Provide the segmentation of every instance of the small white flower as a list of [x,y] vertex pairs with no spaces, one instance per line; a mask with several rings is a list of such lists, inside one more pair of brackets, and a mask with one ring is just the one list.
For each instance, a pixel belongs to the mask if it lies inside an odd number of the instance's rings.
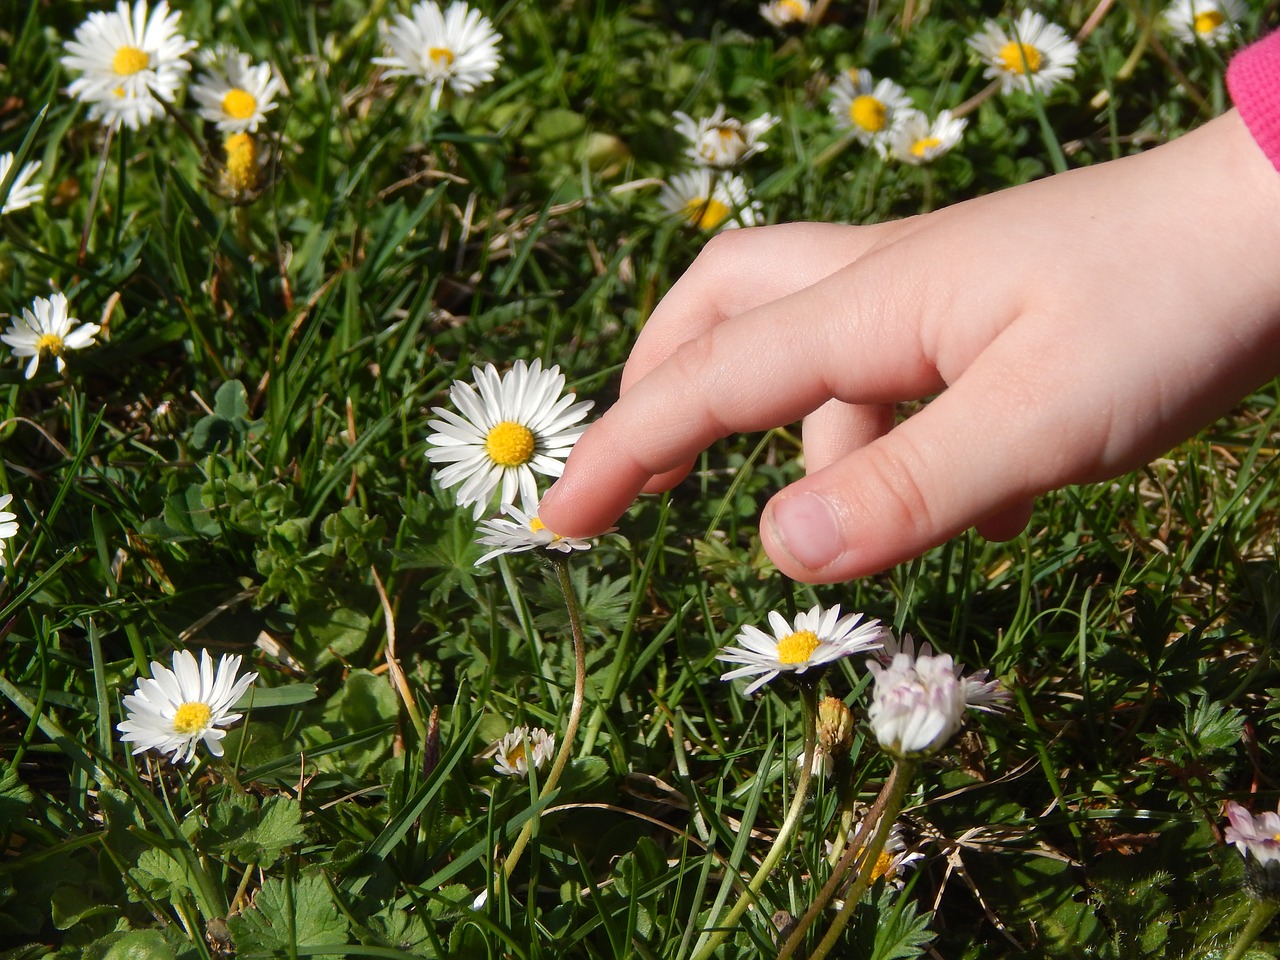
[[13,494],[6,494],[0,497],[0,567],[7,565],[7,541],[15,536],[18,531],[17,515],[7,509],[13,498]]
[[[905,885],[902,875],[909,868],[914,869],[915,864],[925,856],[922,852],[908,848],[900,823],[895,822],[891,827],[884,847],[872,871],[871,879],[873,883],[882,879],[892,883],[900,889]],[[862,823],[853,824],[848,833],[848,838],[851,843],[861,828]],[[829,857],[833,846],[828,840],[823,844]]]
[[507,503],[501,510],[512,519],[498,518],[487,519],[481,522],[480,531],[483,535],[475,541],[479,544],[495,548],[476,561],[476,567],[500,555],[520,553],[538,548],[547,551],[567,554],[591,549],[593,544],[591,540],[557,535],[545,527],[536,514],[527,513]]
[[760,204],[750,201],[747,186],[740,176],[713,172],[705,167],[674,175],[662,189],[659,200],[665,211],[681,217],[700,229],[710,232],[743,226],[753,226],[758,222],[761,211]]
[[1241,0],[1173,0],[1162,13],[1161,19],[1165,27],[1180,41],[1186,44],[1202,42],[1209,46],[1216,46],[1229,41],[1239,35],[1240,23],[1247,11]]
[[829,108],[838,127],[850,130],[861,144],[875,147],[882,157],[887,151],[887,145],[894,136],[912,108],[912,103],[901,86],[889,79],[874,80],[869,70],[861,69],[848,71],[838,76],[832,87],[832,99]]
[[811,13],[811,5],[810,0],[772,0],[759,6],[760,15],[773,26],[781,28],[794,24],[806,23]]
[[961,141],[967,122],[964,118],[954,118],[948,110],[942,110],[931,124],[926,115],[918,111],[910,111],[891,140],[890,151],[897,160],[913,165],[920,165],[931,161],[951,150]]
[[710,117],[696,120],[683,112],[675,111],[675,130],[691,142],[687,153],[695,163],[720,169],[729,168],[766,149],[767,145],[758,139],[778,122],[778,118],[766,113],[744,124],[735,118],[725,116],[725,106],[720,104]]
[[[41,201],[43,197],[43,185],[39,183],[34,184],[30,182],[41,166],[40,160],[27,163],[18,171],[0,208],[0,215],[11,213]],[[14,153],[8,152],[0,155],[0,183],[9,175],[14,162]]]
[[1230,823],[1224,834],[1226,841],[1236,846],[1241,855],[1247,859],[1251,856],[1260,863],[1280,862],[1280,811],[1266,811],[1254,818],[1244,806],[1232,801],[1227,802],[1227,816]]
[[224,755],[221,741],[227,734],[223,728],[242,716],[229,711],[256,679],[255,672],[238,677],[241,656],[223,655],[215,668],[207,650],[202,650],[199,664],[191,652],[183,650],[173,654],[172,670],[155,661],[151,663],[152,678],[139,678],[135,692],[122,700],[127,716],[117,727],[123,742],[134,744],[132,752],[136,755],[150,749],[169,755],[172,763],[189,762],[201,741],[215,758]]
[[904,757],[929,755],[941,749],[960,729],[967,708],[991,712],[1001,709],[1007,695],[996,680],[986,681],[987,670],[980,671],[968,677],[960,677],[961,669],[948,654],[934,655],[929,645],[925,643],[917,656],[910,636],[904,636],[901,647],[889,642],[881,656],[869,660],[867,664],[875,679],[872,702],[866,715],[881,747],[893,756]]
[[97,324],[81,324],[74,318],[69,317],[67,299],[63,293],[54,293],[50,299],[36,297],[30,308],[24,308],[21,318],[15,318],[8,330],[0,336],[0,340],[9,345],[15,358],[31,357],[25,371],[25,379],[31,379],[37,371],[40,359],[45,355],[53,356],[59,373],[65,369],[64,353],[68,350],[81,349],[91,344],[101,327]]
[[1014,90],[1029,92],[1034,88],[1041,93],[1048,93],[1056,84],[1072,79],[1079,50],[1077,45],[1062,28],[1037,13],[1024,9],[1015,23],[1012,33],[1005,32],[995,20],[987,20],[980,32],[969,38],[967,42],[986,65],[985,77],[999,80],[1002,93],[1007,94]]
[[745,625],[735,639],[741,646],[724,649],[715,659],[744,665],[723,674],[721,679],[726,681],[754,675],[759,675],[745,688],[744,695],[748,696],[783,672],[803,673],[810,668],[825,665],[843,657],[882,646],[890,632],[877,619],[863,620],[864,614],[854,612],[841,618],[839,604],[824,611],[820,604],[798,615],[791,624],[778,612],[770,612],[768,619],[773,632],[772,637],[753,625]]
[[282,85],[270,64],[253,64],[249,56],[237,50],[224,48],[212,57],[202,58],[206,63],[206,70],[192,88],[192,95],[200,105],[200,116],[216,125],[217,129],[229,134],[253,132],[266,120],[265,114],[278,107],[275,98]]
[[495,760],[495,772],[501,775],[527,777],[531,763],[534,770],[540,770],[555,750],[555,737],[544,729],[519,726],[503,737],[490,751]]
[[476,386],[457,380],[450,389],[450,399],[462,415],[438,406],[431,411],[442,419],[427,422],[437,432],[429,436],[426,456],[432,463],[445,464],[437,478],[444,489],[461,483],[456,499],[459,506],[474,505],[473,517],[478,520],[485,513],[495,492],[499,492],[501,505],[514,504],[518,495],[525,512],[535,512],[539,501],[534,472],[553,478],[561,476],[564,460],[585,428],[580,423],[594,402],[576,402],[574,393],[563,393],[565,378],[556,365],[543,372],[540,359],[528,365],[518,360],[510,371],[500,376],[493,364],[472,368]]
[[432,87],[431,107],[438,107],[443,89],[447,84],[456,94],[465,95],[491,80],[501,60],[497,45],[501,39],[489,19],[460,0],[454,0],[442,14],[439,5],[431,0],[423,0],[411,7],[410,16],[396,13],[394,24],[381,23],[383,36],[391,51],[391,56],[374,58],[373,63],[392,68],[387,71],[389,77],[413,76],[420,85]]
[[63,65],[82,74],[68,87],[68,93],[90,106],[89,119],[102,119],[109,124],[122,123],[135,130],[164,114],[163,102],[173,102],[191,66],[182,58],[197,45],[178,34],[179,14],[169,12],[168,4],[162,0],[148,17],[146,0],[137,0],[132,9],[122,0],[114,12],[92,12],[76,30],[75,39],[66,44],[67,55],[61,59]]

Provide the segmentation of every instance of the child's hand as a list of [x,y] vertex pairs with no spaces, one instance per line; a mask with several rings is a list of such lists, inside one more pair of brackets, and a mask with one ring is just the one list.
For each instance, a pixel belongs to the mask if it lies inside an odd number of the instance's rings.
[[[1234,111],[1169,144],[1138,156],[1070,172],[908,220],[865,227],[793,223],[717,235],[661,303],[641,333],[624,373],[621,399],[578,441],[561,478],[544,498],[539,515],[549,528],[566,535],[593,535],[612,524],[639,492],[665,490],[685,476],[698,452],[725,435],[785,425],[803,417],[807,476],[772,498],[760,524],[766,550],[785,575],[812,582],[838,581],[882,570],[974,526],[991,539],[1011,538],[1025,526],[1033,496],[1064,484],[1097,481],[1139,467],[1221,415],[1247,392],[1280,370],[1280,179]],[[894,426],[890,403],[936,395],[922,411]]]

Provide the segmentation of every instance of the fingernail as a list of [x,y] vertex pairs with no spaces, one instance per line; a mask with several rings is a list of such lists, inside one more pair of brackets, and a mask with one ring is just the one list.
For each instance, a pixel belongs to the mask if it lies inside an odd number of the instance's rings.
[[783,499],[776,503],[770,512],[772,519],[772,532],[785,551],[801,565],[810,570],[819,570],[834,561],[845,551],[835,510],[827,499],[817,494],[803,493]]

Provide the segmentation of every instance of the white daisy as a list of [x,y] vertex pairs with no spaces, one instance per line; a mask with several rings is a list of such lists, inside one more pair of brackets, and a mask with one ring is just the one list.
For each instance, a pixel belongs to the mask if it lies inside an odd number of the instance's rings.
[[861,144],[873,146],[883,156],[887,151],[887,146],[912,108],[912,103],[901,86],[888,78],[875,81],[868,69],[845,71],[838,76],[832,87],[832,100],[829,107],[838,127],[850,130]]
[[766,113],[745,124],[734,118],[725,116],[725,105],[718,105],[710,118],[695,119],[680,111],[675,111],[676,131],[691,142],[687,152],[694,163],[721,169],[729,168],[766,149],[768,144],[758,141],[760,137],[778,122],[778,118]]
[[767,617],[773,632],[772,637],[753,625],[745,625],[735,639],[741,646],[725,649],[715,659],[744,665],[723,674],[721,679],[727,681],[758,674],[743,692],[748,696],[783,672],[803,673],[811,668],[825,665],[843,657],[882,646],[890,632],[877,619],[863,620],[864,614],[854,613],[841,617],[839,604],[825,611],[819,604],[796,616],[793,625],[775,610]]
[[714,172],[706,168],[700,168],[689,172],[673,175],[662,190],[658,200],[668,212],[680,216],[699,229],[709,231],[755,225],[759,220],[761,208],[758,202],[751,202],[745,181],[739,176]]
[[1266,811],[1255,817],[1243,806],[1233,801],[1228,801],[1226,811],[1230,826],[1226,828],[1224,835],[1226,841],[1236,846],[1241,855],[1247,859],[1251,856],[1260,863],[1264,864],[1273,862],[1280,863],[1280,811]]
[[1061,27],[1048,21],[1040,14],[1024,9],[1015,23],[1012,33],[1006,33],[995,20],[987,20],[981,31],[968,39],[968,44],[986,64],[985,77],[1000,80],[1002,94],[1017,90],[1029,92],[1034,88],[1041,93],[1047,93],[1058,83],[1070,80],[1074,75],[1074,65],[1078,56],[1078,46]]
[[557,535],[545,527],[536,514],[527,513],[510,504],[505,504],[501,510],[513,519],[495,518],[482,521],[480,527],[481,536],[475,543],[495,548],[476,561],[476,567],[500,555],[518,553],[540,548],[547,551],[567,554],[591,549],[593,544],[591,540]]
[[780,28],[795,24],[802,24],[808,21],[811,11],[811,5],[810,0],[773,0],[760,5],[759,9],[761,16],[774,26]]
[[146,0],[137,0],[132,9],[122,0],[114,12],[92,12],[76,30],[75,39],[66,44],[67,55],[61,59],[63,65],[82,74],[69,85],[68,93],[90,106],[89,119],[102,119],[109,124],[122,123],[135,130],[164,114],[163,102],[173,102],[191,66],[182,58],[197,45],[178,34],[179,14],[169,12],[168,4],[162,0],[148,17]]
[[931,124],[926,115],[918,111],[909,111],[898,130],[894,134],[890,143],[890,152],[898,160],[913,165],[920,165],[931,161],[951,150],[961,141],[967,122],[964,118],[954,118],[949,110],[942,110]]
[[[873,883],[882,879],[891,882],[900,889],[905,885],[902,875],[908,868],[914,869],[915,864],[924,858],[924,853],[910,849],[906,843],[900,823],[895,822],[890,828],[886,842],[872,870],[871,879]],[[848,832],[848,841],[852,842],[861,828],[862,823],[852,824]],[[827,855],[831,855],[833,844],[829,842],[823,842]]]
[[223,49],[214,57],[208,59],[206,70],[192,88],[192,95],[200,105],[200,116],[216,125],[217,129],[229,134],[253,132],[266,120],[265,114],[276,108],[275,96],[281,90],[281,83],[270,64],[253,64],[248,54],[232,49]]
[[934,655],[929,644],[924,644],[917,655],[911,637],[905,636],[900,647],[890,641],[881,655],[867,662],[875,680],[872,702],[867,711],[868,720],[882,749],[897,757],[920,756],[936,753],[957,733],[968,708],[991,712],[1001,709],[1007,694],[996,680],[986,681],[987,671],[979,671],[968,677],[961,677],[961,668],[948,654]]
[[127,716],[117,727],[123,742],[135,744],[132,751],[135,755],[151,748],[168,755],[173,763],[189,762],[202,740],[213,757],[223,756],[221,741],[226,734],[224,727],[239,719],[241,714],[229,712],[257,677],[255,673],[238,676],[241,656],[221,656],[216,669],[207,650],[202,650],[199,665],[191,652],[183,650],[174,653],[171,670],[154,660],[151,664],[152,678],[139,678],[135,692],[122,700]]
[[456,94],[465,95],[491,80],[501,60],[497,47],[501,37],[494,29],[489,19],[460,0],[454,0],[442,14],[439,5],[431,0],[423,0],[411,7],[410,16],[396,14],[394,24],[381,23],[381,29],[392,56],[374,58],[373,63],[391,68],[386,74],[392,77],[407,76],[416,78],[419,84],[432,87],[431,106],[437,108],[443,89],[447,84]]
[[1202,42],[1209,46],[1215,46],[1229,41],[1239,34],[1239,23],[1246,14],[1246,8],[1240,0],[1174,0],[1164,10],[1161,17],[1164,26],[1180,41],[1187,44]]
[[17,534],[19,527],[16,514],[7,510],[13,498],[13,494],[6,494],[0,497],[0,566],[7,566],[6,554],[7,542]]
[[[41,166],[40,161],[32,161],[23,165],[14,178],[0,208],[0,215],[7,214],[40,202],[43,198],[43,185],[39,183],[34,184],[30,182]],[[8,152],[0,155],[0,184],[10,174],[14,161],[14,153]]]
[[7,331],[0,335],[0,340],[12,347],[12,355],[18,358],[31,357],[25,371],[25,379],[31,379],[37,371],[41,356],[53,356],[59,373],[65,369],[64,353],[68,350],[80,349],[90,345],[101,328],[98,324],[81,324],[74,318],[69,317],[67,299],[63,293],[55,293],[48,299],[36,297],[30,308],[24,308],[21,318],[15,318]]
[[475,386],[458,380],[450,388],[450,399],[462,415],[438,406],[431,411],[443,419],[428,421],[428,426],[438,432],[429,435],[426,456],[432,463],[447,464],[438,473],[439,484],[446,489],[461,483],[456,499],[459,506],[474,505],[473,517],[478,520],[485,513],[496,490],[503,505],[514,504],[518,495],[525,511],[535,513],[539,499],[534,472],[557,479],[563,471],[563,461],[585,428],[580,423],[594,402],[575,402],[574,393],[563,394],[565,378],[556,365],[543,372],[540,359],[528,365],[518,360],[510,371],[500,375],[492,364],[473,368]]
[[527,777],[531,763],[534,770],[540,770],[555,750],[555,737],[544,729],[519,726],[503,737],[490,751],[495,760],[494,771],[501,775]]

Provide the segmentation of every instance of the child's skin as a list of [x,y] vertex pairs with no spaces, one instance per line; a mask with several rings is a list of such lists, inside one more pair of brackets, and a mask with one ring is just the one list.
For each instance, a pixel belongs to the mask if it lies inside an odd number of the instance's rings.
[[[539,510],[544,524],[563,535],[596,535],[615,521],[639,493],[672,488],[716,438],[788,424],[803,417],[807,476],[775,495],[764,510],[760,529],[767,552],[784,574],[807,582],[834,582],[881,571],[974,526],[989,539],[1008,539],[1024,529],[1034,496],[1066,484],[1100,481],[1141,466],[1228,411],[1239,398],[1280,371],[1280,177],[1233,110],[1175,141],[1143,154],[1068,172],[903,221],[862,227],[800,223],[731,231],[714,237],[653,313],[626,364],[620,400],[583,435]],[[891,403],[935,395],[922,411],[895,426]]]

